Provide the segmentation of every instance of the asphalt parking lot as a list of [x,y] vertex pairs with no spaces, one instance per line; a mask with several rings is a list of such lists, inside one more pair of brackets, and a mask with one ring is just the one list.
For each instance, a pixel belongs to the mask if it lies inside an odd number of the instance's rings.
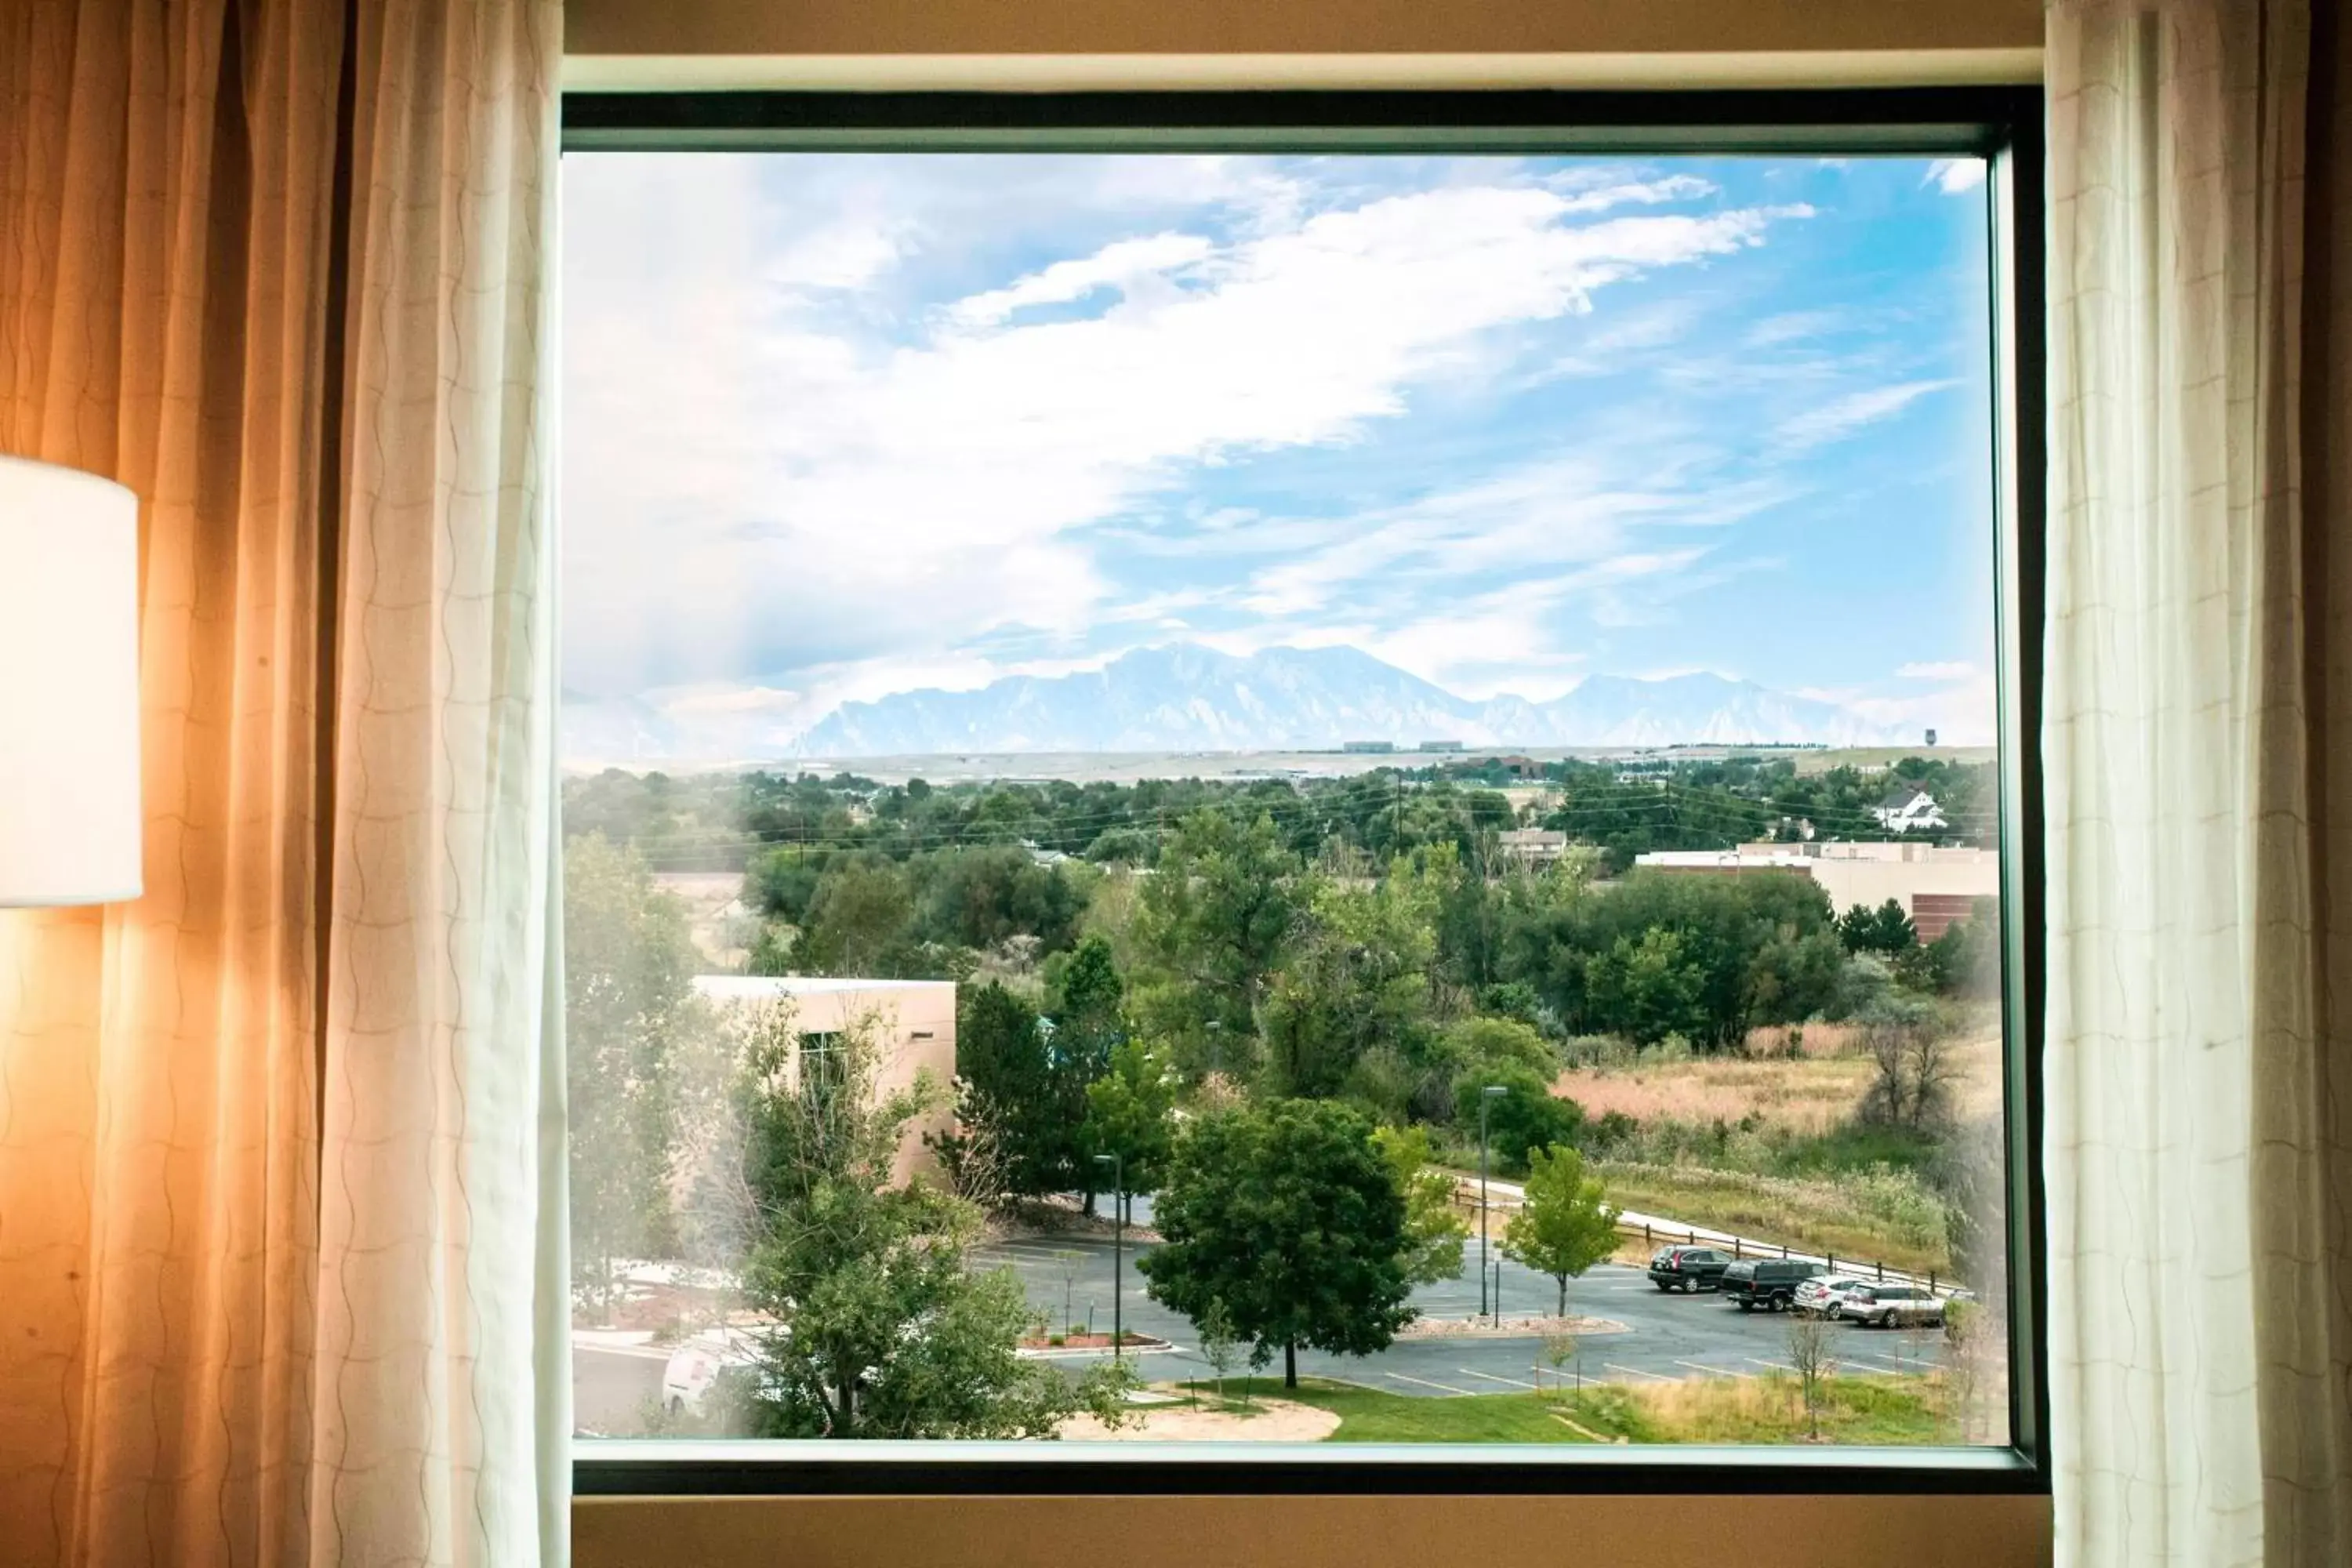
[[[1696,1377],[1750,1377],[1787,1368],[1788,1317],[1765,1311],[1743,1312],[1713,1292],[1662,1294],[1634,1268],[1604,1263],[1570,1285],[1570,1313],[1623,1323],[1626,1331],[1580,1335],[1578,1361],[1584,1380],[1642,1384]],[[1528,1390],[1552,1379],[1538,1337],[1402,1339],[1370,1357],[1351,1357],[1301,1351],[1300,1373],[1341,1379],[1403,1394],[1438,1397]],[[1031,1301],[1052,1321],[1060,1320],[1066,1292],[1063,1254],[1075,1254],[1076,1286],[1066,1289],[1076,1321],[1107,1331],[1111,1322],[1112,1245],[1106,1239],[1052,1237],[1010,1240],[974,1253],[977,1264],[1000,1263],[1018,1271]],[[1147,1247],[1129,1246],[1124,1264],[1123,1315],[1126,1328],[1171,1342],[1171,1351],[1133,1357],[1150,1382],[1197,1377],[1209,1372],[1190,1321],[1148,1299],[1133,1262]],[[1887,1331],[1843,1323],[1835,1326],[1835,1355],[1842,1370],[1867,1373],[1920,1373],[1938,1364],[1943,1337],[1936,1331]],[[1490,1256],[1501,1265],[1500,1305],[1504,1316],[1549,1313],[1558,1302],[1555,1281],[1505,1259],[1497,1249]],[[1420,1289],[1413,1299],[1424,1316],[1466,1318],[1478,1310],[1477,1242],[1470,1241],[1464,1278]]]
[[[1699,1378],[1745,1378],[1787,1369],[1788,1317],[1765,1311],[1743,1312],[1714,1293],[1661,1294],[1636,1268],[1604,1263],[1570,1286],[1571,1313],[1623,1323],[1624,1332],[1584,1334],[1568,1374],[1590,1381],[1637,1384]],[[1403,1339],[1370,1357],[1351,1357],[1301,1351],[1299,1371],[1409,1395],[1443,1397],[1531,1390],[1553,1378],[1538,1337]],[[1052,1322],[1091,1322],[1098,1331],[1111,1327],[1113,1247],[1108,1239],[1059,1236],[1013,1238],[974,1252],[975,1266],[1008,1266],[1019,1274],[1031,1302]],[[626,1431],[658,1394],[665,1354],[574,1348],[576,1419],[583,1431]],[[1123,1261],[1122,1310],[1125,1328],[1168,1341],[1171,1349],[1132,1356],[1146,1381],[1171,1381],[1210,1374],[1190,1321],[1149,1300],[1134,1261],[1147,1247],[1130,1243]],[[1838,1323],[1833,1330],[1838,1371],[1865,1373],[1916,1373],[1939,1364],[1943,1336],[1932,1331],[1889,1331]],[[1504,1316],[1549,1313],[1558,1300],[1554,1282],[1494,1252],[1501,1268],[1500,1303]],[[1467,1318],[1478,1309],[1477,1243],[1472,1239],[1463,1278],[1420,1289],[1413,1299],[1425,1316]],[[1087,1357],[1073,1355],[1063,1365],[1083,1365]]]

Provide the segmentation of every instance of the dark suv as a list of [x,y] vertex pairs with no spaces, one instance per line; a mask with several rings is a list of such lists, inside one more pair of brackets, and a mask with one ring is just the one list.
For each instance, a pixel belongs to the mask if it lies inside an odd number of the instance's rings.
[[1728,1255],[1708,1247],[1685,1246],[1664,1247],[1654,1253],[1648,1266],[1648,1278],[1662,1291],[1679,1289],[1685,1291],[1715,1288],[1732,1261]]
[[1717,1289],[1746,1312],[1761,1306],[1776,1312],[1791,1307],[1795,1288],[1801,1280],[1821,1273],[1823,1267],[1815,1263],[1780,1259],[1752,1259],[1734,1261],[1723,1271]]

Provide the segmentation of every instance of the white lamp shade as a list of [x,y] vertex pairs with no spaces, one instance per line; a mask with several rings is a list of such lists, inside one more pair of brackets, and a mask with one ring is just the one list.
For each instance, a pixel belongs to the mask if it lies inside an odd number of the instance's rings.
[[138,676],[137,501],[131,491],[97,477],[42,463],[0,457],[0,907],[57,906],[130,900],[142,892]]

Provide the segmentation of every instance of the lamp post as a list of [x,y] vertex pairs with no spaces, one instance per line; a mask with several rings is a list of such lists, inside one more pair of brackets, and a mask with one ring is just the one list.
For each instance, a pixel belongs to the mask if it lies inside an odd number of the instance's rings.
[[1123,1232],[1125,1210],[1123,1156],[1116,1152],[1093,1156],[1095,1164],[1110,1164],[1113,1169],[1114,1229],[1114,1360],[1120,1360],[1123,1352],[1122,1304]]
[[1487,1221],[1488,1111],[1493,1101],[1507,1092],[1506,1086],[1489,1085],[1483,1089],[1480,1099],[1480,1172],[1481,1316],[1489,1311],[1488,1225]]

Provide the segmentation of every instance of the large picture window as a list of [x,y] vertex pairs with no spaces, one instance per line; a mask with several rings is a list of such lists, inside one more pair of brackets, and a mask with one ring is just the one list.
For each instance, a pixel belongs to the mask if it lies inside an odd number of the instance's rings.
[[1751,120],[1586,99],[1204,100],[1155,128],[1147,105],[731,99],[575,103],[563,186],[564,914],[572,1108],[574,1399],[587,1485],[655,1466],[982,1463],[1222,1468],[1508,1462],[1528,1476],[1677,1453],[2031,1473],[2036,1445],[2031,1095],[2032,661],[2038,577],[2018,431],[2019,131],[1998,95],[1759,100]]

